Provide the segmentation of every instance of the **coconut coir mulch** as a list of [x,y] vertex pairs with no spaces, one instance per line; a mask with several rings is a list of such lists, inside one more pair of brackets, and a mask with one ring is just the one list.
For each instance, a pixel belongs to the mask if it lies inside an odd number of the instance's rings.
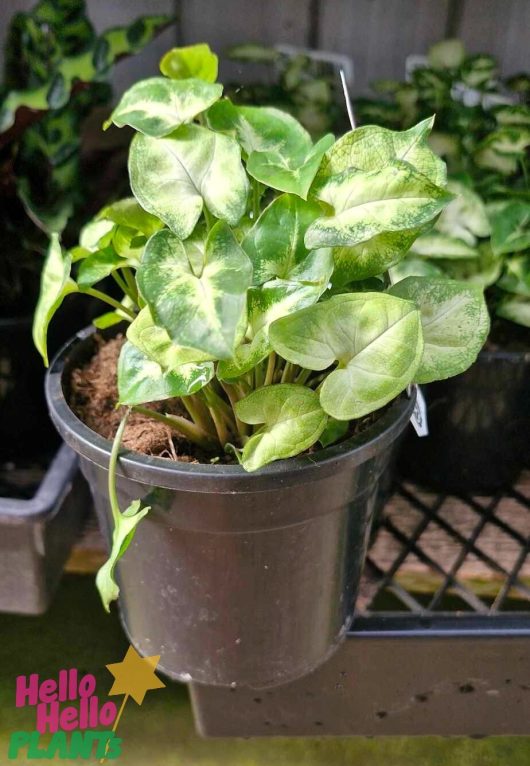
[[[96,350],[90,361],[82,367],[72,370],[70,405],[79,418],[90,428],[105,438],[113,439],[124,413],[124,407],[115,408],[118,400],[117,379],[117,363],[121,348],[125,340],[123,334],[107,341],[97,334],[94,337]],[[207,462],[209,458],[197,454],[197,449],[175,431],[163,424],[143,415],[133,412],[129,417],[125,430],[122,443],[125,448],[149,455],[164,457],[185,462]],[[178,414],[184,414],[178,407],[178,403],[172,402],[156,403],[144,405],[150,409]]]

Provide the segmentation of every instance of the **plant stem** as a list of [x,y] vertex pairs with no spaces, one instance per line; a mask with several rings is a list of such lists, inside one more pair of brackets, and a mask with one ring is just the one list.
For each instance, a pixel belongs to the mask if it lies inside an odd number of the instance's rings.
[[206,401],[209,408],[214,408],[223,418],[229,428],[233,428],[234,422],[234,414],[231,408],[213,389],[210,385],[202,389],[202,393]]
[[87,294],[104,302],[111,306],[117,310],[123,312],[131,321],[135,319],[135,315],[133,311],[122,305],[121,303],[102,292],[94,288],[88,288],[80,291],[85,294]]
[[181,402],[195,423],[206,432],[214,436],[214,424],[211,419],[208,409],[198,397],[194,395],[181,397]]
[[294,366],[291,362],[287,362],[282,372],[280,382],[285,383],[292,382],[294,375]]
[[241,397],[240,392],[236,387],[226,383],[220,383],[229,399],[231,405],[234,412],[234,418],[236,427],[240,436],[245,438],[248,434],[248,425],[239,420],[239,419],[235,413],[235,405]]
[[276,361],[277,357],[275,352],[273,351],[268,358],[267,368],[264,382],[264,386],[271,385],[273,383],[275,368]]
[[223,418],[220,412],[213,407],[208,407],[209,412],[215,426],[219,442],[223,448],[230,441],[229,434],[227,429]]
[[116,472],[118,456],[121,443],[128,418],[131,410],[128,408],[119,425],[114,438],[109,461],[108,480],[108,492],[111,509],[114,521],[116,526],[119,522],[121,515],[117,494],[116,483]]
[[114,271],[111,275],[124,294],[128,296],[131,301],[136,304],[135,299],[133,295],[130,291],[128,286],[124,280],[118,272]]
[[304,385],[310,376],[312,372],[312,370],[304,369],[302,369],[297,377],[294,382],[300,385]]
[[199,426],[186,418],[176,415],[165,414],[136,405],[131,408],[136,412],[158,421],[178,432],[190,441],[206,450],[212,450],[220,446],[216,439],[206,432]]
[[139,306],[139,297],[138,290],[134,276],[130,268],[125,266],[122,270],[127,284],[132,294],[132,298],[135,303]]

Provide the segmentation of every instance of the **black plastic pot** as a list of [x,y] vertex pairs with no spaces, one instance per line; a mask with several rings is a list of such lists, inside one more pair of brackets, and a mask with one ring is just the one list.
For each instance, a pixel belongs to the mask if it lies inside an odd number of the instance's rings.
[[462,375],[422,387],[428,407],[429,436],[419,439],[411,430],[403,445],[399,461],[400,472],[417,483],[436,490],[455,493],[492,492],[513,482],[530,458],[530,352],[496,352],[480,352],[476,363]]
[[[403,430],[411,414],[413,401],[400,397],[366,433],[315,454],[276,463],[250,475],[238,466],[175,463],[130,452],[121,458],[118,473],[118,495],[123,508],[136,497],[153,509],[139,526],[133,542],[119,565],[120,609],[124,629],[141,654],[161,654],[160,669],[172,678],[214,685],[241,684],[256,687],[276,685],[308,673],[327,658],[341,642],[351,622],[380,477],[386,467],[393,442]],[[47,377],[47,397],[53,421],[66,442],[78,452],[83,473],[90,483],[99,519],[109,541],[111,516],[107,496],[107,470],[111,443],[94,433],[75,416],[67,404],[69,371],[90,357],[94,347],[88,330],[74,339],[55,359]]]
[[77,456],[64,444],[54,458],[34,496],[29,500],[6,498],[0,498],[0,612],[11,612],[31,615],[42,614],[48,607],[63,570],[64,565],[90,505],[89,495],[86,484],[79,474]]

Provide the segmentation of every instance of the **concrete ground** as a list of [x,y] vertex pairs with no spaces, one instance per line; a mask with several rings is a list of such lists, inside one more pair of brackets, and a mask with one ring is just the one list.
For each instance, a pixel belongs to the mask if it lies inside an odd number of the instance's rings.
[[[129,700],[119,727],[119,734],[123,740],[123,752],[116,762],[125,766],[301,766],[448,766],[530,766],[530,737],[482,739],[396,738],[374,739],[355,738],[219,740],[204,740],[195,735],[186,687],[169,683],[166,689],[148,693],[141,708]],[[112,680],[104,665],[122,660],[128,646],[114,613],[109,616],[101,608],[92,577],[71,575],[65,577],[52,607],[46,616],[35,618],[0,615],[0,765],[13,763],[28,766],[37,762],[23,756],[12,762],[7,756],[11,732],[35,730],[35,708],[15,708],[15,678],[22,674],[39,673],[41,679],[56,678],[60,669],[76,667],[81,671],[93,673],[98,677],[98,689],[106,694]],[[40,763],[87,764],[95,766],[97,760],[51,759]]]

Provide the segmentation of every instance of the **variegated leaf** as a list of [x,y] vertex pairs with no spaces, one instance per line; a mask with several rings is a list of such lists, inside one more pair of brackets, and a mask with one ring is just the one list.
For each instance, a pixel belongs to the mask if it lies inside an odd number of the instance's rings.
[[269,330],[271,345],[280,356],[293,363],[312,370],[325,370],[337,361],[337,368],[328,374],[320,389],[320,400],[325,412],[340,421],[361,417],[383,406],[400,393],[412,381],[421,359],[423,348],[420,314],[414,303],[387,294],[366,292],[338,295],[326,301],[278,320],[272,324]]
[[210,83],[197,79],[175,80],[162,77],[152,77],[136,83],[124,93],[120,101],[105,124],[105,128],[113,122],[118,128],[127,125],[148,136],[161,137],[168,135],[185,123],[191,122],[196,116],[207,109],[221,97],[223,89],[221,85]]
[[195,349],[218,359],[231,359],[246,329],[246,294],[252,278],[252,268],[251,263],[226,224],[219,222],[211,229],[206,242],[203,264],[200,269],[190,260],[184,244],[171,231],[163,230],[153,235],[146,246],[143,258],[137,273],[137,282],[156,322],[166,329],[171,339],[178,345]]
[[233,139],[196,125],[183,126],[167,138],[154,138],[137,133],[131,144],[129,156],[129,171],[132,191],[142,207],[165,222],[178,237],[185,239],[191,234],[205,205],[212,214],[231,225],[236,225],[245,212],[248,190],[248,181],[241,162],[239,146]]

